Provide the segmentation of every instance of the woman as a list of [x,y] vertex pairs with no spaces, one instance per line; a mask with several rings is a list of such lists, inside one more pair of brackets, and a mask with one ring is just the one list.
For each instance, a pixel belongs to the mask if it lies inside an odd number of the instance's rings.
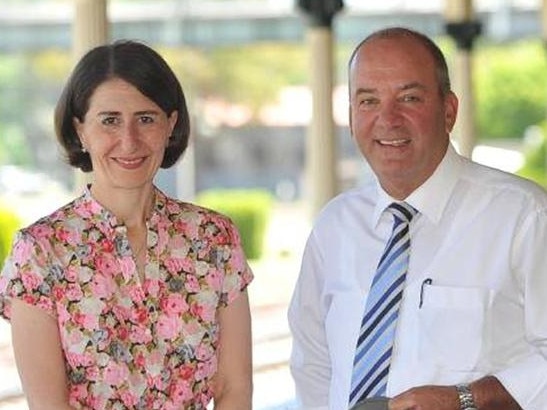
[[154,186],[153,180],[159,167],[171,167],[186,149],[189,136],[189,117],[182,89],[174,74],[158,53],[141,43],[125,41],[94,48],[84,56],[75,68],[56,107],[55,117],[56,133],[70,164],[86,172],[93,171],[93,180],[82,196],[19,232],[0,278],[0,314],[11,321],[14,352],[24,391],[31,409],[204,409],[213,398],[215,409],[250,409],[252,384],[250,313],[246,288],[253,276],[246,262],[237,230],[227,218],[212,211],[168,197]]

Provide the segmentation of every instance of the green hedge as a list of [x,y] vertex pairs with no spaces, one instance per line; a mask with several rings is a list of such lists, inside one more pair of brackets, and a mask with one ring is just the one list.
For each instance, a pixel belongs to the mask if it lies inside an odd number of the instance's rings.
[[533,141],[529,141],[525,147],[525,161],[524,165],[517,173],[517,174],[534,181],[547,188],[547,122],[543,121],[538,127]]
[[196,202],[203,206],[217,211],[229,217],[237,227],[241,236],[243,249],[248,259],[259,259],[263,253],[267,226],[270,215],[272,203],[272,197],[269,192],[262,190],[241,190],[220,189],[218,190],[210,190],[201,192],[196,198]]
[[478,133],[481,140],[519,137],[523,135],[528,126],[541,122],[545,117],[547,78],[547,60],[545,54],[544,44],[538,40],[525,39],[501,44],[485,44],[479,43],[474,53],[474,86],[476,90],[476,112]]
[[20,228],[21,222],[15,211],[5,204],[0,201],[0,267],[1,267],[11,248],[12,243],[15,232]]

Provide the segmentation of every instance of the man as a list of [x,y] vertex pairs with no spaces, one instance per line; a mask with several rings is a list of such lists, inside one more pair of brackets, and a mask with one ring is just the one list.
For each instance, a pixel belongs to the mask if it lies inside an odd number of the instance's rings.
[[[303,408],[341,410],[353,406],[354,402],[377,396],[388,396],[389,409],[454,410],[466,409],[547,410],[547,316],[544,302],[547,298],[547,193],[529,181],[474,163],[458,155],[448,139],[457,116],[458,100],[451,90],[446,61],[437,46],[423,34],[403,28],[390,28],[372,34],[355,49],[349,64],[350,127],[353,138],[375,175],[374,181],[334,198],[320,213],[306,245],[301,270],[289,310],[289,321],[293,337],[291,364],[298,399]],[[386,209],[393,202],[415,214],[407,224],[407,257],[400,281],[402,290],[392,316],[395,333],[383,359],[385,381],[367,376],[371,362],[363,359],[357,375],[356,347],[373,332],[361,328],[378,263],[390,235],[394,218]],[[353,388],[370,383],[370,388]]]

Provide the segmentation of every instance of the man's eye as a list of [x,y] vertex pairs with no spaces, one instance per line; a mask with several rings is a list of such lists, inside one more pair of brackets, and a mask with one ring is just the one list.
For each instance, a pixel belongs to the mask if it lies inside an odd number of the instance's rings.
[[369,106],[374,105],[377,103],[377,99],[373,98],[364,98],[359,100],[359,105],[364,106]]
[[417,102],[422,100],[417,96],[415,95],[405,95],[400,99],[404,102]]

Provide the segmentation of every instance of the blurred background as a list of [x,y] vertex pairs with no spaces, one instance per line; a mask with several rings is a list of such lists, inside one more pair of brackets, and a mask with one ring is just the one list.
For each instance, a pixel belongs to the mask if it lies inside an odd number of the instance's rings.
[[[86,178],[65,164],[53,134],[53,108],[76,59],[91,46],[124,37],[143,41],[157,49],[176,72],[185,90],[192,118],[191,146],[176,168],[160,172],[156,183],[170,195],[216,208],[232,217],[242,232],[245,249],[257,277],[249,289],[253,313],[255,380],[255,409],[292,409],[294,392],[287,367],[291,341],[286,323],[286,309],[299,267],[299,258],[313,219],[320,207],[333,196],[370,178],[370,171],[354,147],[348,128],[347,61],[355,45],[371,31],[391,24],[416,28],[433,37],[447,55],[455,90],[461,99],[460,115],[452,138],[461,153],[485,164],[528,177],[545,186],[547,158],[545,138],[547,106],[546,0],[384,0],[380,2],[357,0],[3,0],[0,9],[0,265],[7,253],[15,230],[58,207],[80,192]],[[9,343],[9,324],[0,322],[0,410],[25,408]]]

